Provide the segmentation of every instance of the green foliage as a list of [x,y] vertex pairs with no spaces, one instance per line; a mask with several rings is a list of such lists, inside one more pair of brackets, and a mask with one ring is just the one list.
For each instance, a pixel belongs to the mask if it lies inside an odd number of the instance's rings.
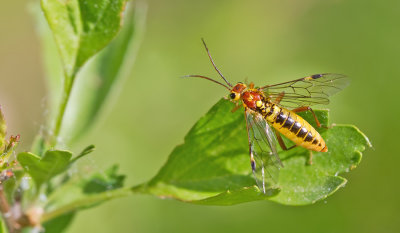
[[54,150],[52,151],[47,151],[42,158],[30,152],[22,152],[17,155],[17,159],[27,173],[31,176],[35,183],[38,189],[42,186],[41,185],[49,181],[55,176],[63,172],[68,168],[72,154],[71,152],[65,151]]
[[[94,206],[110,199],[131,193],[130,189],[122,189],[125,176],[117,174],[118,165],[113,166],[105,172],[85,176],[75,175],[66,172],[74,163],[94,150],[94,146],[90,145],[74,157],[72,152],[54,149],[60,141],[60,136],[64,139],[63,143],[69,145],[87,132],[118,86],[129,74],[137,49],[137,22],[137,18],[144,18],[145,8],[137,9],[128,6],[124,15],[127,0],[103,0],[99,1],[87,0],[60,1],[42,0],[41,5],[48,24],[39,18],[40,31],[42,36],[49,90],[53,99],[48,126],[53,131],[46,135],[39,135],[36,139],[31,152],[21,152],[14,158],[13,153],[19,139],[18,135],[6,140],[6,127],[3,115],[0,110],[0,209],[4,214],[7,209],[7,224],[0,220],[0,229],[9,228],[10,232],[25,232],[36,231],[42,222],[46,232],[63,232],[73,219],[77,210]],[[85,63],[93,57],[91,63],[82,70]],[[96,53],[108,45],[108,47],[95,57]],[[120,32],[115,41],[110,41]],[[81,81],[75,82],[77,75]],[[12,213],[8,213],[9,208],[13,209]],[[123,17],[126,23],[122,26]],[[59,56],[54,50],[59,50]],[[63,134],[59,133],[64,128]]]
[[1,217],[0,219],[0,233],[8,233],[8,231],[5,223]]
[[[313,152],[313,161],[312,165],[307,164],[311,152],[303,148],[297,148],[287,151],[280,151],[279,154],[284,165],[280,172],[279,186],[281,190],[275,190],[271,193],[264,195],[259,191],[252,176],[249,160],[246,128],[243,112],[239,111],[233,113],[229,112],[235,106],[227,100],[221,100],[203,117],[196,123],[186,136],[184,144],[175,148],[166,163],[156,176],[149,182],[141,186],[142,192],[147,192],[162,197],[168,197],[187,202],[210,205],[230,205],[239,203],[266,199],[287,205],[303,205],[310,204],[327,197],[346,184],[346,179],[338,175],[357,167],[361,159],[361,153],[366,146],[370,146],[368,139],[355,126],[345,125],[337,125],[328,130],[320,130],[329,148],[327,153]],[[316,114],[322,125],[328,125],[328,110],[316,110]],[[301,114],[311,125],[314,121],[310,113]]]
[[[99,53],[94,56],[86,65],[82,67],[77,75],[73,90],[67,107],[60,135],[62,139],[70,144],[77,141],[86,134],[86,133],[96,121],[102,111],[118,92],[118,90],[125,79],[129,76],[131,68],[134,62],[140,40],[140,36],[145,15],[145,8],[133,7],[132,4],[127,4],[124,16],[122,27],[116,37]],[[51,97],[51,114],[54,115],[59,105],[60,97],[60,93],[63,89],[63,67],[59,62],[60,56],[56,51],[62,44],[58,43],[54,43],[51,36],[52,32],[43,20],[39,18],[40,30],[46,70],[46,79]],[[121,26],[112,24],[112,26]]]
[[21,180],[25,174],[23,170],[15,170],[13,173],[14,177],[10,179],[6,179],[3,183],[4,191],[8,200],[10,203],[14,203],[14,201],[12,197],[14,197],[15,193],[18,192],[17,189],[19,187]]
[[[234,114],[229,111],[235,106],[226,100],[221,100],[203,117],[194,126],[187,135],[183,144],[175,148],[166,163],[156,176],[148,182],[131,188],[123,188],[124,176],[117,173],[118,166],[114,165],[105,172],[86,175],[65,173],[77,161],[94,150],[94,146],[90,145],[73,157],[72,152],[47,148],[57,148],[60,135],[69,146],[87,132],[123,79],[127,77],[137,49],[137,17],[143,18],[143,11],[136,11],[129,7],[125,17],[125,25],[121,26],[126,0],[79,0],[63,1],[41,0],[41,6],[50,28],[41,25],[47,67],[49,88],[53,97],[58,93],[60,102],[52,103],[52,109],[59,109],[58,115],[52,115],[49,121],[56,122],[49,140],[44,134],[38,137],[33,147],[33,152],[21,152],[16,157],[18,164],[10,156],[18,143],[19,135],[6,140],[6,128],[3,115],[0,110],[0,144],[1,154],[0,185],[7,203],[21,212],[16,217],[8,213],[7,227],[11,227],[8,218],[25,224],[25,229],[34,229],[42,223],[47,232],[62,232],[67,228],[79,210],[95,206],[111,199],[140,192],[202,205],[230,205],[259,200],[268,200],[287,205],[303,205],[310,204],[325,198],[344,186],[346,179],[338,175],[357,167],[361,160],[361,153],[369,143],[367,138],[354,126],[340,125],[320,130],[329,148],[329,153],[314,153],[313,165],[308,164],[310,152],[303,148],[278,152],[285,167],[280,172],[279,189],[271,190],[265,195],[259,191],[252,176],[249,161],[247,135],[243,112],[238,111]],[[325,126],[329,125],[328,110],[315,111],[321,123]],[[308,112],[301,115],[312,124],[314,121]],[[7,226],[0,220],[0,231]],[[50,33],[54,37],[55,43],[50,40]],[[55,48],[59,50],[59,56],[54,52]],[[46,194],[46,200],[39,199]],[[93,58],[85,67],[85,62]],[[61,62],[53,62],[59,58]]]
[[9,158],[13,153],[18,143],[19,139],[19,135],[15,136],[10,136],[10,140],[6,140],[6,131],[7,129],[6,124],[3,113],[0,106],[0,171],[4,171],[3,170],[8,168],[9,166]]
[[100,50],[106,46],[109,42],[117,33],[120,27],[123,14],[121,13],[125,7],[126,0],[81,0],[63,1],[41,0],[42,8],[55,38],[63,63],[65,72],[69,78],[74,76],[87,60]]
[[49,197],[45,209],[46,213],[43,217],[43,222],[63,215],[69,213],[73,213],[79,209],[91,207],[100,203],[127,194],[126,190],[122,189],[125,176],[117,174],[118,166],[114,165],[103,173],[97,173],[85,178],[77,177],[71,179],[58,189],[53,192]]
[[90,145],[88,146],[77,156],[73,159],[72,158],[71,163],[73,163],[80,159],[81,158],[87,155],[88,154],[92,153],[95,149],[95,146],[94,145]]
[[2,114],[1,108],[0,106],[0,151],[3,151],[3,147],[5,143],[6,130],[6,126],[3,113]]
[[[53,1],[43,0],[41,5],[56,42],[59,51],[63,66],[64,74],[64,79],[61,97],[61,101],[58,107],[58,111],[52,131],[51,136],[48,140],[48,148],[56,146],[60,141],[60,133],[66,113],[67,106],[70,101],[72,89],[77,75],[81,68],[89,58],[93,56],[102,49],[115,37],[121,26],[123,13],[122,15],[127,0],[114,0],[92,1],[88,0],[62,1]],[[70,137],[77,135],[69,135]]]
[[73,212],[55,218],[51,220],[46,222],[43,224],[43,228],[46,229],[46,233],[60,233],[65,232],[65,231],[75,217],[75,212]]
[[129,75],[137,53],[140,31],[140,24],[144,13],[142,9],[133,8],[129,3],[124,15],[124,23],[119,33],[110,43],[107,47],[98,54],[84,67],[78,75],[70,101],[67,108],[66,114],[61,132],[61,136],[72,143],[78,141],[93,125],[100,116],[104,117],[105,111],[108,105],[115,97],[124,81]]

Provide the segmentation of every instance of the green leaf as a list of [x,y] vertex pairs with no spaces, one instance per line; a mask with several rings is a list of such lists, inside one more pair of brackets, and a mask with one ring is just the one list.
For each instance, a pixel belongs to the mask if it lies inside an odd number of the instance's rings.
[[103,174],[98,173],[94,175],[89,179],[81,183],[81,186],[84,193],[89,194],[102,192],[122,187],[125,176],[123,175],[118,175],[117,173],[118,169],[118,165],[114,165],[103,173]]
[[[58,108],[62,96],[60,94],[63,90],[63,84],[64,76],[62,62],[59,55],[56,43],[54,40],[54,37],[50,29],[42,10],[38,4],[34,4],[31,10],[34,18],[36,19],[37,31],[40,41],[42,58],[44,66],[45,80],[46,88],[48,93],[47,104],[50,106],[48,115],[48,119],[56,119],[55,118]],[[34,142],[32,146],[31,152],[42,156],[46,150],[46,135],[43,135],[43,132],[40,132],[36,137]],[[46,127],[50,129],[52,121],[48,120]]]
[[46,149],[48,146],[44,137],[40,134],[38,134],[34,139],[33,143],[32,144],[31,149],[30,151],[35,154],[36,154],[40,157],[42,157],[46,151]]
[[0,172],[5,169],[9,168],[10,167],[10,163],[9,159],[10,157],[13,153],[19,142],[20,136],[18,135],[14,136],[10,136],[9,140],[8,141],[5,139],[6,135],[6,128],[7,130],[5,119],[0,105]]
[[72,212],[58,217],[46,222],[43,224],[43,228],[44,228],[46,233],[60,233],[65,232],[67,228],[75,217],[75,212]]
[[114,165],[103,173],[98,173],[86,178],[79,178],[71,179],[66,183],[56,190],[49,196],[48,201],[45,207],[45,213],[42,220],[45,222],[65,214],[74,212],[77,210],[94,206],[111,199],[131,194],[130,189],[122,189],[123,183],[125,176],[117,174],[118,166]]
[[17,190],[21,181],[21,179],[23,176],[25,172],[21,169],[22,170],[14,170],[13,172],[13,176],[3,181],[3,185],[4,191],[6,195],[7,199],[9,203],[13,204],[15,200],[14,194]]
[[[76,142],[80,138],[91,128],[100,116],[104,117],[101,111],[105,111],[112,104],[112,100],[126,79],[130,76],[130,72],[134,63],[143,32],[146,10],[146,6],[139,4],[132,5],[130,2],[124,12],[123,23],[119,33],[100,53],[96,54],[90,62],[80,70],[77,76],[68,106],[61,131],[61,137],[70,143]],[[50,119],[56,114],[60,100],[60,93],[62,90],[62,81],[63,77],[62,66],[59,61],[59,55],[56,51],[57,49],[45,20],[40,17],[43,15],[35,14],[37,16],[42,44],[48,89],[52,98],[49,98],[51,108]]]
[[6,130],[6,125],[3,113],[0,105],[0,153],[2,153],[4,149],[5,142]]
[[5,221],[4,223],[3,217],[0,217],[0,233],[8,233],[7,227]]
[[[279,154],[284,165],[280,172],[279,184],[280,190],[275,190],[271,193],[264,195],[259,191],[252,176],[249,159],[247,136],[243,111],[231,112],[235,105],[226,100],[221,100],[203,117],[196,123],[186,136],[184,144],[176,147],[159,173],[149,182],[138,187],[143,193],[149,193],[162,197],[168,197],[187,202],[210,205],[229,205],[258,200],[269,200],[288,205],[303,205],[310,204],[327,197],[346,184],[346,179],[338,175],[357,167],[361,160],[361,152],[370,145],[368,139],[355,126],[347,125],[336,125],[328,130],[321,128],[320,132],[328,145],[329,151],[325,153],[313,152],[313,164],[309,166],[308,161],[311,152],[303,148],[297,148],[287,151],[280,151]],[[328,110],[316,110],[315,112],[322,125],[328,125]],[[315,121],[310,113],[301,113],[303,117],[313,125]]]
[[105,112],[109,110],[125,80],[131,76],[131,72],[137,53],[143,29],[143,24],[146,9],[140,5],[136,5],[128,4],[125,13],[123,24],[121,30],[114,40],[91,61],[82,70],[79,74],[69,103],[61,132],[61,136],[71,143],[78,141],[97,121],[99,117],[104,118]]
[[112,38],[116,35],[119,30],[122,18],[122,12],[127,0],[62,0],[58,1],[50,0],[42,0],[41,5],[54,36],[63,62],[64,71],[68,77],[73,77],[88,59],[107,45]]
[[34,180],[37,187],[39,189],[41,185],[47,182],[52,178],[57,175],[65,171],[68,168],[72,155],[70,151],[51,150],[46,152],[42,158],[36,155],[29,152],[22,152],[17,155],[17,159],[24,169],[32,178]]
[[75,162],[86,155],[93,152],[95,150],[95,146],[94,145],[90,145],[88,146],[77,156],[71,160],[71,164]]
[[13,159],[11,156],[12,155],[13,155],[16,148],[19,142],[20,136],[18,135],[14,136],[10,136],[9,140],[7,142],[5,139],[4,143],[4,147],[3,150],[1,154],[0,163],[0,171],[12,167],[12,163]]

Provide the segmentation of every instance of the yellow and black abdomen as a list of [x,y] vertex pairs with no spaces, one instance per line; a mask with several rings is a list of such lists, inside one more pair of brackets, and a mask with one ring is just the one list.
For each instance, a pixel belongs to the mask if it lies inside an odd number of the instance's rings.
[[286,137],[294,142],[298,146],[300,146],[310,150],[317,151],[326,152],[328,149],[323,139],[317,131],[306,121],[301,117],[294,112],[280,107],[273,104],[269,105],[271,106],[266,105],[265,111],[262,112],[266,120],[278,131]]

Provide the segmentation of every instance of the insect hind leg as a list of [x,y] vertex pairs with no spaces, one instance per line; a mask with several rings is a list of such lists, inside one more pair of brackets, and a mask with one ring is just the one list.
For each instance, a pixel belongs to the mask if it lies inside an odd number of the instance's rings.
[[285,144],[285,143],[282,138],[282,137],[279,132],[275,129],[274,130],[275,134],[277,138],[279,144],[281,148],[285,151],[290,150],[296,147],[298,146],[296,145],[294,145],[288,148]]
[[311,107],[307,106],[304,106],[297,108],[291,110],[296,113],[300,112],[309,111],[312,113],[316,123],[319,128],[321,127],[321,125],[315,113],[312,109]]
[[307,163],[307,165],[312,165],[313,163],[313,153],[310,149],[309,151],[309,155]]

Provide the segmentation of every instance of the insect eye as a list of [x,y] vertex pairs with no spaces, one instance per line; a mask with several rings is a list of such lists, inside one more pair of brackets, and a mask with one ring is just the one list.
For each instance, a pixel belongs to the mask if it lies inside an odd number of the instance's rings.
[[231,93],[230,96],[231,99],[235,99],[236,98],[236,94],[235,93]]

